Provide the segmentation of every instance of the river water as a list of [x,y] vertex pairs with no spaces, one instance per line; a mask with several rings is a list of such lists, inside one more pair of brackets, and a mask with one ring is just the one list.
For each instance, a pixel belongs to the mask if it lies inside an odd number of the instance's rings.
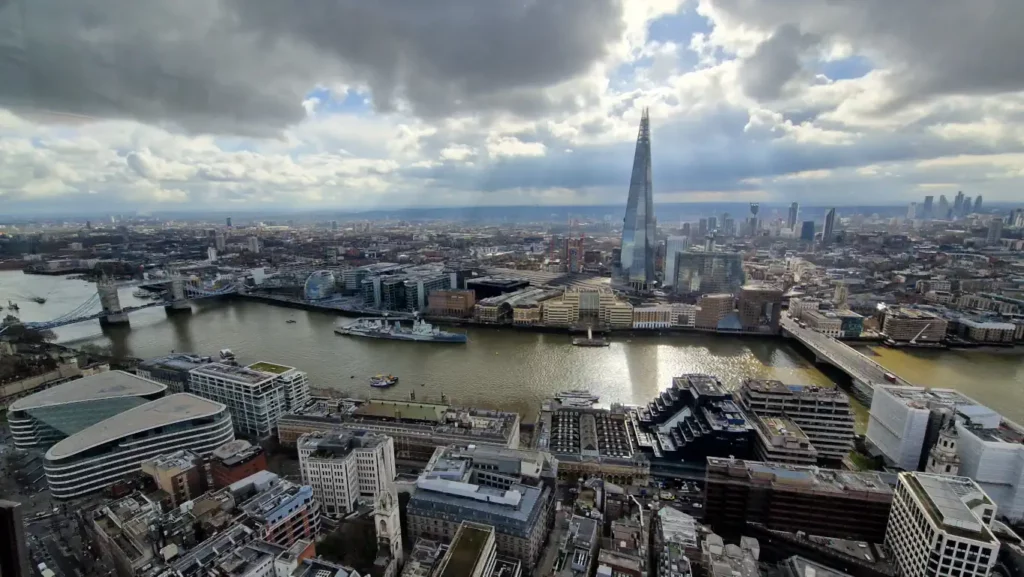
[[[93,343],[113,347],[116,353],[148,359],[175,351],[215,355],[219,349],[232,348],[240,362],[271,361],[294,366],[309,373],[312,385],[337,389],[360,397],[372,394],[366,378],[379,372],[400,376],[400,384],[386,391],[371,390],[375,397],[407,398],[412,391],[418,400],[439,400],[443,392],[453,403],[516,410],[528,417],[535,415],[542,400],[563,389],[587,388],[600,396],[603,403],[645,403],[670,384],[673,375],[700,372],[718,375],[726,385],[735,386],[744,378],[775,378],[791,384],[831,385],[833,381],[784,341],[703,334],[663,336],[615,336],[608,348],[573,347],[567,335],[528,332],[504,328],[468,328],[469,341],[466,345],[381,341],[334,335],[332,328],[338,317],[332,314],[283,308],[254,301],[202,301],[192,304],[193,314],[168,317],[160,306],[130,314],[131,326],[102,329],[96,320],[57,329],[58,342],[72,346]],[[1024,403],[1007,401],[1024,390],[1024,362],[1020,356],[940,353],[925,361],[903,352],[882,349],[880,362],[913,382],[940,377],[947,379],[933,384],[958,388],[1023,421]],[[48,320],[71,310],[95,292],[94,285],[82,281],[14,272],[0,272],[0,305],[6,306],[9,297],[19,302],[23,321]],[[142,303],[125,288],[120,293],[122,305]],[[43,306],[26,300],[32,294],[49,299]],[[863,427],[864,409],[857,412]]]

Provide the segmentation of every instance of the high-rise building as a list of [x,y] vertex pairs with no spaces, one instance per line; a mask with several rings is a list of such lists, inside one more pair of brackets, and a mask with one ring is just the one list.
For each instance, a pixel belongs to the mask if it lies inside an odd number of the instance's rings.
[[814,221],[804,221],[802,224],[800,238],[802,241],[809,242],[813,242],[815,233],[815,225]]
[[949,203],[945,195],[940,195],[938,205],[938,211],[937,216],[941,219],[948,219],[950,215],[949,214],[950,206],[949,208]]
[[787,225],[790,230],[795,230],[799,213],[799,203],[793,202],[790,206],[788,213]]
[[233,418],[236,429],[241,434],[254,439],[262,439],[270,436],[277,425],[277,421],[284,412],[284,392],[282,386],[276,382],[275,375],[248,368],[217,363],[211,363],[195,369],[190,374],[190,391],[199,396],[226,404]]
[[230,217],[226,217],[226,225],[228,228],[232,227],[232,218]]
[[690,239],[686,236],[670,236],[667,240],[666,245],[663,286],[670,286],[675,283],[677,267],[677,259],[679,254],[685,252],[690,245]]
[[326,513],[331,516],[340,516],[353,512],[356,500],[360,495],[375,497],[393,482],[395,477],[394,441],[391,437],[373,433],[353,433],[342,429],[330,432],[318,432],[306,434],[299,438],[297,445],[302,482],[314,487],[314,495],[322,504]]
[[739,294],[738,305],[739,316],[742,329],[746,331],[773,333],[778,332],[781,313],[782,293],[781,288],[769,285],[752,284],[742,287]]
[[917,202],[911,202],[908,206],[906,216],[907,220],[914,220],[919,218],[918,210],[918,206]]
[[958,191],[958,192],[954,199],[953,209],[953,214],[954,218],[959,218],[962,214],[964,199],[964,195],[962,191]]
[[975,200],[973,209],[975,213],[981,213],[983,206],[983,195],[978,195]]
[[972,205],[972,201],[971,197],[965,197],[963,202],[962,211],[962,216],[966,217],[967,216],[973,213]]
[[825,215],[822,237],[822,244],[830,244],[834,241],[836,218],[836,208],[830,208]]
[[709,232],[718,230],[718,217],[712,216],[707,219],[708,224],[707,224]]
[[646,108],[642,115],[636,146],[623,227],[620,260],[620,273],[622,282],[636,288],[645,289],[655,280],[655,222],[653,201],[649,115]]
[[702,239],[707,235],[709,231],[708,226],[708,218],[701,218],[698,220],[697,235],[698,239]]
[[250,236],[247,240],[247,245],[248,251],[254,254],[259,254],[261,250],[260,239],[255,236]]
[[760,416],[787,417],[800,426],[817,451],[819,459],[836,462],[845,458],[853,448],[855,436],[855,420],[850,407],[849,397],[837,387],[827,387],[796,385],[786,385],[778,380],[745,380],[734,394],[735,399],[747,412]]
[[677,254],[673,284],[675,294],[737,293],[744,282],[744,274],[741,254],[729,252],[692,252],[686,251]]
[[0,576],[7,577],[31,577],[33,574],[30,567],[25,536],[25,526],[20,503],[7,500],[0,500],[0,536],[4,536],[0,540]]
[[1000,244],[1000,240],[1002,235],[1003,221],[1001,218],[995,218],[989,222],[987,233],[987,244],[992,245],[996,245]]
[[996,562],[1000,545],[990,528],[996,513],[996,506],[980,487],[969,478],[912,472],[903,472],[899,476],[884,542],[891,554],[898,577],[934,577],[955,575],[963,577],[987,577]]
[[925,197],[923,207],[923,212],[921,216],[924,220],[929,220],[933,218],[933,203],[934,197],[930,195]]

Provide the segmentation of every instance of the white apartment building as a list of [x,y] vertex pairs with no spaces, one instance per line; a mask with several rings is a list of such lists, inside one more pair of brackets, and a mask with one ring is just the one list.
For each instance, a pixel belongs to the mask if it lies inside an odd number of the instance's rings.
[[280,416],[284,413],[285,401],[285,391],[275,374],[262,372],[248,368],[216,363],[211,363],[192,370],[189,374],[189,388],[191,392],[201,397],[223,403],[231,414],[237,433],[256,439],[263,439],[273,434]]
[[1014,520],[1024,518],[1024,443],[1024,428],[1003,418],[995,427],[987,426],[972,419],[968,422],[961,419],[956,423],[957,441],[956,447],[959,458],[959,474],[973,479],[997,505],[1002,515]]
[[325,513],[331,516],[341,516],[354,510],[356,501],[360,496],[375,497],[395,480],[394,440],[390,437],[375,433],[335,430],[327,432],[315,432],[302,435],[297,442],[302,481],[313,488],[314,495],[324,507]]
[[309,390],[308,377],[306,373],[295,368],[265,361],[261,361],[250,365],[246,368],[260,372],[275,375],[275,380],[282,388],[284,404],[282,412],[294,412],[304,407],[311,399]]
[[996,514],[996,506],[980,487],[970,478],[912,472],[906,472],[899,475],[885,538],[885,544],[891,552],[893,563],[899,577],[987,577],[996,562],[1000,543],[989,529]]

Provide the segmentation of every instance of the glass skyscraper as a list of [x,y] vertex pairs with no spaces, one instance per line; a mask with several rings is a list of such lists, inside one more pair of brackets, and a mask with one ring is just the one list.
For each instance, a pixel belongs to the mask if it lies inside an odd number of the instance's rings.
[[652,176],[649,119],[648,109],[643,110],[636,146],[623,229],[619,268],[620,281],[638,289],[647,289],[655,279],[655,220],[653,210]]

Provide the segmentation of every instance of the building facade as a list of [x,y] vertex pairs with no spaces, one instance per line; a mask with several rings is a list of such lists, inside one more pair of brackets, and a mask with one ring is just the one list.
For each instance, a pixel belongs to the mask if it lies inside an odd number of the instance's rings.
[[140,471],[141,464],[160,455],[183,449],[205,455],[234,438],[231,417],[224,405],[185,392],[161,398],[128,410],[71,435],[51,447],[45,454],[43,467],[52,496],[57,499],[68,499],[83,496],[105,488],[128,475]]
[[746,285],[740,291],[738,301],[739,317],[742,329],[749,332],[777,333],[779,329],[779,324],[781,312],[782,290],[777,287],[766,285]]
[[297,445],[302,481],[313,488],[314,496],[322,503],[325,513],[331,516],[339,516],[353,512],[357,497],[362,496],[375,497],[394,482],[395,474],[394,441],[388,436],[371,433],[355,433],[343,430],[305,434],[299,438]]
[[881,332],[888,338],[898,342],[939,343],[946,337],[948,321],[937,315],[928,311],[899,307],[891,307],[884,312]]
[[620,281],[635,288],[646,289],[656,281],[655,268],[656,231],[653,201],[649,112],[645,109],[642,114],[635,152],[622,234],[619,268]]
[[936,577],[941,576],[986,577],[996,563],[999,550],[999,542],[989,529],[996,513],[996,507],[981,488],[969,478],[911,472],[900,473],[884,543],[891,553],[897,573],[900,577]]
[[197,395],[223,404],[227,406],[239,434],[254,439],[263,439],[271,435],[277,426],[277,421],[284,412],[285,400],[285,392],[276,375],[247,368],[217,363],[211,363],[190,371],[190,390]]
[[435,290],[429,293],[427,312],[431,315],[459,318],[471,317],[477,300],[473,290],[464,290],[452,289],[450,290]]

